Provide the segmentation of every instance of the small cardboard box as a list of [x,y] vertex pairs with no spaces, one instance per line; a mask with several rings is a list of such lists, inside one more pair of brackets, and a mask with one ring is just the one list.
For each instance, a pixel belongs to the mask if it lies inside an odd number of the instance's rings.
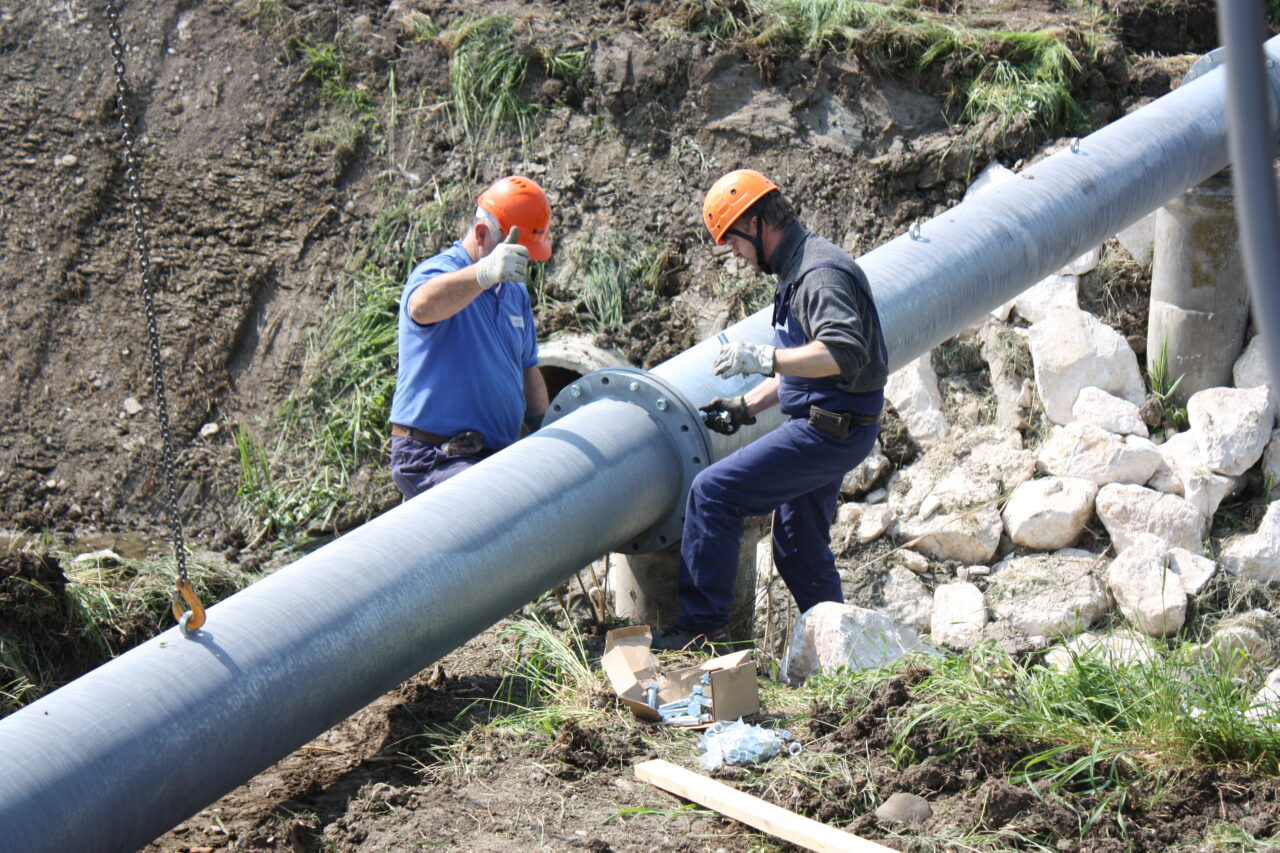
[[658,673],[658,661],[651,650],[651,630],[647,625],[616,629],[607,634],[602,665],[618,697],[640,718],[653,721],[661,720],[659,713],[645,702],[645,687],[653,682],[659,685],[657,704],[661,705],[684,698],[706,673],[710,677],[709,693],[712,703],[713,720],[734,720],[759,711],[759,698],[755,664],[750,649],[712,658],[699,665],[679,668],[666,673]]

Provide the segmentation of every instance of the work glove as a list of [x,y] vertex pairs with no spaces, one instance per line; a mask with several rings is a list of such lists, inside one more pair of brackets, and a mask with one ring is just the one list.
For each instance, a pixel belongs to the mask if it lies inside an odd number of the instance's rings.
[[737,341],[726,345],[722,348],[713,366],[714,373],[724,378],[728,378],[736,375],[759,374],[772,377],[775,372],[775,347],[744,341]]
[[490,254],[478,261],[475,266],[476,281],[482,288],[486,289],[502,281],[524,282],[529,258],[529,251],[525,246],[518,244],[518,227],[513,226],[504,242],[497,245]]
[[743,395],[731,398],[716,397],[698,409],[703,413],[703,421],[709,429],[727,435],[735,434],[741,426],[754,424],[757,418],[749,415]]

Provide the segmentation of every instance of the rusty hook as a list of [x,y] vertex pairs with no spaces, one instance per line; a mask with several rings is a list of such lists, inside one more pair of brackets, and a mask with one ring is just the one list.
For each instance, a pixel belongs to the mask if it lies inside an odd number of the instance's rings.
[[[179,578],[176,583],[176,587],[172,601],[172,611],[184,633],[199,629],[205,622],[205,611],[203,606],[193,589],[189,579]],[[183,606],[179,598],[186,602],[189,613]]]

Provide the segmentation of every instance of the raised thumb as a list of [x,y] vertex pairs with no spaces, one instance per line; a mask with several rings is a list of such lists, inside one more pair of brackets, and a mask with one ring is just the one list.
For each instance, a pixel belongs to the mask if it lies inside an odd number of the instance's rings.
[[519,232],[518,226],[513,225],[510,230],[504,242],[508,244],[514,244],[518,242]]

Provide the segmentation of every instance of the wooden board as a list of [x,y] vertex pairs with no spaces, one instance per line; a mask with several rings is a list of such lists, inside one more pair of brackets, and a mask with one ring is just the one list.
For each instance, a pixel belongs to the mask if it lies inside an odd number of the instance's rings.
[[642,780],[689,800],[711,808],[729,817],[804,848],[822,853],[898,853],[892,849],[794,813],[699,774],[662,760],[651,760],[635,766],[636,776]]

